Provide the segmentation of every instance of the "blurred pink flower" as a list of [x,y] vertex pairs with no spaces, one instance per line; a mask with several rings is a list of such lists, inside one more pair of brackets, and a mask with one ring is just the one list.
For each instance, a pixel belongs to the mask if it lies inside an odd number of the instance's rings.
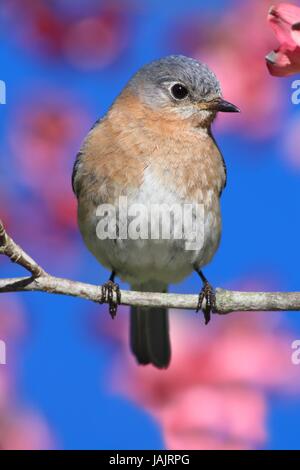
[[6,355],[9,359],[6,364],[0,364],[0,428],[1,426],[1,418],[2,410],[5,410],[14,399],[15,398],[14,375],[16,362],[14,344],[18,341],[25,335],[26,331],[24,316],[24,310],[22,305],[16,297],[8,296],[2,296],[0,299],[0,340],[5,342]]
[[[16,168],[17,175],[21,178],[21,183],[31,189],[45,206],[48,213],[48,217],[52,217],[62,230],[76,227],[76,203],[71,187],[71,176],[72,166],[82,138],[89,128],[91,119],[86,111],[65,93],[57,91],[44,89],[41,95],[35,90],[35,98],[29,97],[25,103],[19,104],[17,114],[11,118],[12,125],[10,130],[9,139],[10,146],[17,163]],[[65,183],[69,181],[69,185]]]
[[262,392],[236,386],[220,388],[200,385],[189,389],[175,397],[173,401],[166,405],[158,417],[162,422],[167,448],[172,450],[189,449],[222,450],[247,449],[256,447],[264,443],[266,436],[265,422],[266,416],[266,402]]
[[[73,2],[49,2],[45,0],[11,0],[8,4],[4,6],[4,13],[8,19],[16,28],[16,34],[22,47],[27,47],[31,52],[36,51],[46,58],[65,60],[75,67],[84,70],[93,70],[103,68],[112,64],[121,57],[121,53],[128,47],[132,30],[130,26],[133,12],[136,8],[135,1],[129,0],[106,0],[99,2],[84,2],[84,7],[78,4],[74,6]],[[22,8],[22,19],[17,15]]]
[[266,429],[267,393],[271,391],[290,392],[300,389],[298,370],[291,362],[291,338],[278,327],[279,317],[275,314],[266,325],[261,313],[244,313],[229,315],[223,318],[215,316],[209,326],[204,328],[199,317],[189,312],[178,313],[171,311],[171,334],[173,351],[171,366],[165,371],[160,371],[150,366],[144,367],[137,366],[128,351],[128,336],[123,315],[118,325],[108,326],[111,334],[122,343],[122,360],[117,363],[113,380],[115,390],[121,391],[145,407],[161,425],[167,449],[251,449],[264,446],[268,434]]
[[280,91],[282,85],[277,81],[273,80],[266,72],[265,65],[263,58],[268,50],[272,48],[272,43],[265,25],[265,16],[269,4],[269,0],[253,0],[249,2],[235,2],[234,8],[225,9],[217,16],[195,15],[182,21],[174,27],[175,31],[171,38],[172,45],[175,42],[182,52],[192,56],[208,64],[216,74],[221,84],[224,97],[235,104],[241,109],[241,113],[238,117],[234,116],[219,116],[216,124],[225,130],[240,130],[253,139],[267,138],[275,134],[279,128],[281,111],[283,104],[283,95]]
[[129,42],[129,32],[126,26],[126,8],[120,4],[107,5],[106,9],[99,14],[79,19],[67,28],[64,35],[62,45],[62,50],[68,62],[77,68],[84,70],[95,70],[109,66],[118,58]]
[[6,410],[2,415],[0,412],[0,450],[39,450],[52,449],[54,444],[48,428],[43,420],[35,413],[17,409],[13,410]]
[[6,347],[6,364],[0,364],[0,449],[5,450],[11,450],[47,449],[53,447],[54,443],[48,426],[43,418],[37,412],[27,411],[24,406],[19,404],[19,396],[16,381],[16,369],[17,363],[16,346],[28,331],[27,326],[24,320],[24,309],[22,303],[15,299],[16,297],[6,296],[0,299],[0,340],[5,341]]
[[280,3],[279,5],[270,7],[268,17],[268,21],[280,43],[280,47],[266,56],[266,60],[269,71],[272,75],[280,77],[291,75],[296,73],[300,73],[300,8],[295,5],[287,3]]

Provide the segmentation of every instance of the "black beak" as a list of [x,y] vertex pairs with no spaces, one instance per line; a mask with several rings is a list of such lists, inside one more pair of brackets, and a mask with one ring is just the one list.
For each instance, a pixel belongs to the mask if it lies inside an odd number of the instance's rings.
[[238,107],[231,103],[225,100],[221,99],[219,99],[216,103],[216,107],[215,109],[220,112],[240,112],[240,110]]

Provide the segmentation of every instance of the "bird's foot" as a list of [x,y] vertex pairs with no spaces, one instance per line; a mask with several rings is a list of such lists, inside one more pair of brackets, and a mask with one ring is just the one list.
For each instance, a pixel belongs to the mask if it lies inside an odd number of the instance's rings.
[[[211,313],[215,311],[216,307],[216,298],[214,290],[207,280],[205,280],[201,291],[199,295],[197,308],[195,312],[199,312],[201,309],[204,315],[205,323],[207,325],[211,318]],[[204,299],[206,301],[204,309],[203,307],[202,307]]]
[[102,290],[101,295],[100,303],[108,303],[109,308],[109,312],[113,320],[117,314],[117,310],[118,306],[121,302],[121,294],[120,290],[119,285],[112,280],[110,279],[109,281],[102,285],[101,290]]

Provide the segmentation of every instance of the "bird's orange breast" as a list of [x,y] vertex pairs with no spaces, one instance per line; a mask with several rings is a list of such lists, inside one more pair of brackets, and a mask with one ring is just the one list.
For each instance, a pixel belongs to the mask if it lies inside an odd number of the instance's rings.
[[190,200],[198,200],[208,191],[218,197],[225,182],[225,174],[222,157],[213,139],[206,130],[196,128],[188,119],[184,120],[174,114],[162,110],[158,112],[142,104],[138,98],[128,92],[122,94],[116,101],[104,119],[89,133],[82,150],[83,156],[78,183],[83,186],[81,193],[84,198],[99,195],[99,202],[112,202],[120,195],[126,195],[129,190],[137,189],[142,185],[145,170],[150,168],[163,185],[180,194],[182,198]]

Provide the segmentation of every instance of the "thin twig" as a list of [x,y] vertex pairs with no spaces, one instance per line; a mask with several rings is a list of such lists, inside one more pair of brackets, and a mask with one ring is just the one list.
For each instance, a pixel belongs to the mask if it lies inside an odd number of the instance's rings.
[[[96,302],[100,302],[102,294],[101,286],[93,285],[52,276],[48,274],[9,237],[0,220],[0,252],[8,257],[14,262],[22,266],[33,275],[28,277],[5,279],[0,279],[0,293],[23,291],[21,292],[36,291],[73,296]],[[243,292],[220,289],[216,289],[216,313],[221,314],[237,311],[300,311],[300,292]],[[124,305],[174,308],[195,310],[198,303],[198,295],[151,293],[121,290],[121,303]]]
[[5,229],[1,220],[0,221],[0,254],[3,254],[9,257],[11,261],[18,264],[22,266],[31,273],[33,277],[38,277],[42,275],[46,275],[46,272],[19,246],[15,243],[13,239],[6,233]]

